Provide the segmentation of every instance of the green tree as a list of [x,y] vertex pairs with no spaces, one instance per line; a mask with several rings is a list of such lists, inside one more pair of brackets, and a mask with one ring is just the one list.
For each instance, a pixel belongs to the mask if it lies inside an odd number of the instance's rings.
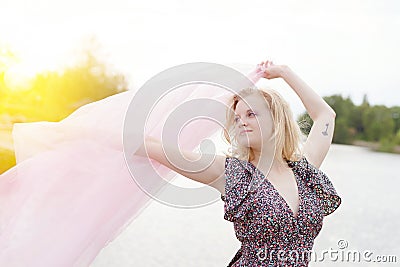
[[394,141],[395,145],[400,145],[400,129],[399,129],[396,134],[394,138]]
[[393,137],[394,133],[395,123],[392,117],[392,113],[391,113],[390,109],[382,105],[377,105],[371,107],[364,112],[362,117],[363,123],[365,130],[365,136],[367,141],[379,141],[380,139]]
[[308,135],[310,131],[313,124],[313,122],[311,118],[307,112],[304,112],[304,113],[299,116],[298,115],[297,121],[303,134]]
[[322,98],[334,109],[334,110],[336,114],[336,118],[349,118],[354,109],[355,105],[349,97],[345,98],[342,97],[344,96],[339,95],[335,94],[337,95],[327,96]]
[[100,52],[100,48],[95,39],[90,39],[87,44],[80,53],[82,60],[78,66],[65,69],[62,73],[54,72],[47,72],[37,74],[28,90],[9,90],[7,102],[3,102],[3,112],[13,115],[21,115],[25,117],[27,121],[38,121],[42,120],[51,121],[58,121],[66,117],[82,105],[99,100],[114,94],[127,90],[127,82],[124,75],[114,70],[99,58]]
[[[400,144],[400,107],[397,106],[389,108],[382,105],[371,106],[368,101],[367,94],[364,95],[361,105],[355,105],[349,97],[344,97],[338,94],[329,96],[323,98],[336,112],[335,128],[333,139],[333,143],[348,144],[352,144],[356,140],[362,140],[372,142],[379,142],[380,145],[379,150],[381,151],[392,152],[395,145]],[[313,123],[307,112],[299,115],[298,122],[301,126],[303,133],[308,135]]]
[[400,106],[394,106],[396,107],[392,107],[391,106],[390,111],[392,115],[392,118],[394,122],[394,134],[396,134],[400,129]]
[[[77,66],[68,68],[61,72],[46,72],[37,74],[34,78],[31,87],[24,90],[15,90],[15,88],[8,88],[4,80],[5,74],[7,70],[13,63],[6,60],[14,59],[15,55],[10,52],[4,53],[5,50],[0,49],[0,127],[0,133],[6,136],[10,136],[13,123],[18,122],[49,121],[60,121],[69,115],[81,106],[127,90],[127,82],[125,76],[111,67],[111,66],[101,59],[101,47],[96,39],[92,38],[87,41],[80,52],[82,60]],[[0,174],[15,165],[15,159],[14,152],[9,149],[9,142],[0,143]]]

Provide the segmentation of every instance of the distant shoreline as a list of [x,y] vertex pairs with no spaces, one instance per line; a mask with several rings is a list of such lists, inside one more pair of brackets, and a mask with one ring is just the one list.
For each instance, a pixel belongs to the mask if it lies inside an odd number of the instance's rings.
[[[351,144],[344,144],[347,145],[354,146],[365,147],[377,152],[391,153],[400,154],[400,146],[396,146],[393,148],[393,152],[380,151],[379,149],[380,145],[379,142],[369,142],[360,140],[356,140],[358,141],[355,141]],[[0,149],[5,149],[13,151],[13,146],[12,142],[9,142],[10,140],[5,141],[3,138],[0,138]],[[0,137],[5,137],[3,136],[2,136],[0,133]],[[6,139],[11,139],[12,141],[12,138],[8,138]],[[335,144],[337,143],[333,143],[331,144]]]
[[[379,142],[371,142],[360,140],[355,140],[351,145],[359,146],[364,147],[370,148],[371,150],[379,152],[383,152],[379,150],[380,145]],[[393,153],[400,154],[400,146],[398,145],[393,148],[393,152],[384,152],[386,153]]]
[[[350,144],[345,144],[347,145],[351,145],[363,147],[366,147],[374,151],[380,152],[391,153],[400,154],[400,145],[398,145],[394,147],[392,152],[383,151],[379,150],[380,146],[380,142],[370,142],[361,140],[357,140]],[[11,150],[13,150],[12,129],[0,129],[0,148]],[[332,143],[335,144],[337,143]]]

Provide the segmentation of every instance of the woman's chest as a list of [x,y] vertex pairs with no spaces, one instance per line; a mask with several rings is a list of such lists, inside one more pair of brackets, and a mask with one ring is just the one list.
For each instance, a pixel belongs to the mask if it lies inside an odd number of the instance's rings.
[[274,238],[279,236],[283,237],[293,232],[297,232],[301,235],[308,236],[315,238],[318,234],[322,227],[323,217],[321,204],[312,188],[308,187],[302,182],[298,180],[298,212],[293,213],[292,209],[282,196],[278,193],[276,189],[272,187],[267,183],[263,183],[258,189],[256,193],[252,196],[251,207],[245,217],[240,221],[235,224],[236,231],[240,233],[244,237],[253,239],[264,238]]

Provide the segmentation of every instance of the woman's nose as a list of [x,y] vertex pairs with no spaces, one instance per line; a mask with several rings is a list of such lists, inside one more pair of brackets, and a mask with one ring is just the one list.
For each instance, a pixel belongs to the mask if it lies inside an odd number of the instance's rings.
[[247,126],[247,122],[243,120],[241,120],[240,123],[241,126]]

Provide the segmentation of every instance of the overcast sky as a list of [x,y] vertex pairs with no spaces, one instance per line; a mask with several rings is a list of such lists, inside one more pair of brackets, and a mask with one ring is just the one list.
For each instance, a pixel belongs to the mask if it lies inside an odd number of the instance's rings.
[[[248,0],[244,1],[207,0],[197,1],[171,0],[156,0],[136,1],[128,0],[96,1],[70,0],[66,1],[46,0],[0,0],[0,45],[9,45],[28,62],[35,62],[35,69],[50,69],[57,65],[71,61],[73,52],[85,36],[95,35],[102,46],[108,61],[130,78],[132,88],[137,88],[152,76],[165,69],[180,64],[197,61],[240,65],[245,69],[271,56],[276,62],[288,65],[294,70],[322,96],[339,93],[352,98],[358,105],[366,92],[372,104],[400,105],[400,77],[398,73],[400,58],[400,2],[395,0],[358,1],[348,0],[324,1],[315,0],[291,1]],[[292,103],[294,111],[298,113],[304,109],[295,95],[281,80],[264,83],[277,89]]]

